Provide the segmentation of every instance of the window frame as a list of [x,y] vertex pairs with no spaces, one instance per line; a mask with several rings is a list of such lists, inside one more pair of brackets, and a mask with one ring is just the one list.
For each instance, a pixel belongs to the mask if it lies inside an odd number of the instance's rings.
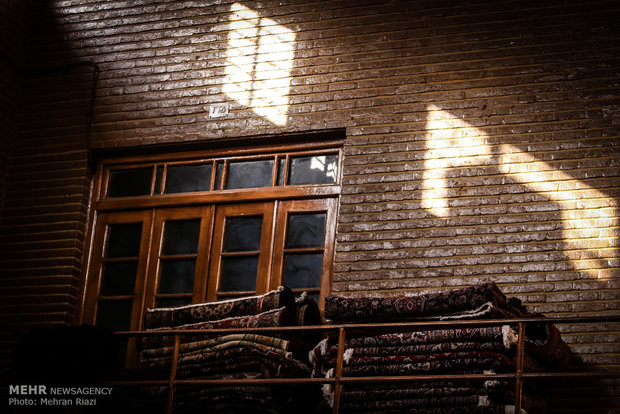
[[[193,304],[203,299],[200,293],[205,291],[207,282],[206,275],[209,256],[200,254],[200,252],[210,250],[212,238],[208,228],[212,227],[214,206],[210,205],[199,206],[170,208],[155,210],[153,227],[152,245],[150,249],[150,254],[148,272],[146,276],[145,304],[142,314],[148,308],[156,307],[156,301],[161,294],[157,292],[161,278],[161,273],[165,223],[168,221],[172,221],[201,218],[199,239],[197,249],[193,290],[191,295]],[[181,294],[165,294],[164,297],[181,296]]]
[[[281,281],[281,260],[279,264],[279,276],[272,277],[275,260],[275,233],[281,226],[279,208],[289,202],[297,206],[317,200],[329,200],[331,210],[326,221],[326,234],[320,293],[322,298],[330,294],[335,244],[335,233],[337,212],[341,190],[344,139],[311,143],[303,143],[288,145],[257,145],[238,149],[232,148],[209,150],[176,152],[139,156],[134,155],[113,157],[100,160],[94,181],[90,225],[88,229],[85,279],[81,293],[81,304],[75,317],[82,323],[96,323],[96,302],[101,282],[101,258],[96,255],[102,251],[104,240],[99,241],[106,218],[126,214],[143,215],[149,218],[149,231],[142,234],[141,256],[148,254],[137,276],[136,284],[140,283],[141,298],[136,294],[131,320],[131,329],[141,330],[145,310],[155,305],[160,268],[159,257],[164,217],[174,216],[173,211],[188,211],[204,208],[211,209],[208,224],[203,219],[203,224],[211,227],[206,248],[201,229],[200,245],[210,253],[204,255],[206,263],[196,264],[196,273],[192,303],[205,300],[215,300],[211,290],[214,284],[208,282],[213,264],[214,226],[218,208],[230,204],[240,203],[244,205],[255,203],[273,202],[271,245],[274,250],[269,252],[269,266],[268,277],[262,282],[257,280],[256,293],[277,287],[277,280]],[[271,187],[214,190],[218,160],[224,159],[228,162],[235,160],[267,158],[274,156],[274,168]],[[335,183],[291,185],[277,185],[280,159],[286,159],[285,177],[289,173],[291,156],[319,155],[337,154],[338,163]],[[155,187],[158,165],[198,164],[207,161],[213,162],[210,191],[165,194],[165,181],[166,167],[162,171],[162,181],[159,191]],[[112,198],[106,197],[110,171],[115,168],[138,168],[150,164],[153,169],[150,195]],[[201,272],[205,277],[198,277],[199,268],[207,270]],[[226,177],[225,168],[221,178],[224,184]],[[155,231],[159,232],[158,239],[154,239]],[[318,303],[322,310],[324,304]],[[205,297],[200,296],[205,291]]]
[[[275,240],[273,250],[273,259],[272,263],[273,267],[269,289],[274,289],[282,284],[284,263],[285,254],[292,250],[298,250],[298,249],[289,249],[285,246],[288,227],[288,218],[291,213],[299,213],[322,212],[326,213],[324,244],[321,250],[323,255],[321,274],[331,276],[333,271],[333,260],[335,245],[337,199],[333,198],[321,198],[323,199],[299,200],[286,200],[280,202],[277,211],[276,226],[280,226],[275,234]],[[331,280],[326,280],[322,278],[318,289],[319,297],[323,298],[330,294],[331,288]],[[299,251],[318,251],[317,248],[299,249]],[[322,313],[324,305],[320,302],[319,306]]]
[[[161,207],[183,205],[202,204],[207,196],[210,202],[216,204],[237,202],[241,199],[246,202],[274,199],[291,199],[340,195],[343,157],[342,141],[335,141],[331,146],[321,145],[315,148],[311,146],[302,149],[296,146],[288,147],[266,147],[264,152],[258,149],[216,152],[169,154],[170,158],[163,156],[155,157],[151,156],[124,158],[113,158],[102,161],[99,165],[99,180],[94,192],[95,197],[94,208],[99,211]],[[188,165],[214,161],[213,178],[215,177],[217,161],[224,158],[226,162],[241,160],[263,159],[276,156],[271,187],[215,190],[167,194],[163,192],[164,183],[160,192],[155,192],[157,166],[161,164],[180,165],[184,162]],[[335,184],[319,184],[277,185],[278,156],[286,156],[288,163],[291,153],[296,156],[337,154],[339,162]],[[111,198],[107,198],[110,171],[119,166],[129,169],[152,166],[153,172],[150,195]],[[227,171],[225,167],[222,177],[222,183],[226,182]],[[288,175],[288,164],[285,170]]]
[[260,241],[257,281],[254,292],[242,292],[241,295],[251,295],[268,292],[269,280],[271,274],[274,225],[276,202],[246,203],[217,205],[212,236],[212,246],[206,296],[206,301],[213,301],[240,296],[235,292],[219,292],[221,281],[221,270],[224,240],[224,232],[228,218],[233,217],[253,216],[262,215],[262,229]]

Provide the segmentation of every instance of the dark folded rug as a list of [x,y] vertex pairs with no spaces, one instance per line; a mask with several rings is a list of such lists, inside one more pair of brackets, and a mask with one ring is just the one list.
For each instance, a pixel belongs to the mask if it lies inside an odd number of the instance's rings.
[[[295,360],[290,352],[281,350],[263,345],[249,342],[245,343],[236,342],[238,343],[231,343],[231,347],[202,352],[179,357],[177,364],[179,371],[185,367],[206,367],[212,365],[225,365],[230,362],[231,372],[234,365],[235,360],[239,361],[243,359],[250,360],[254,359],[258,360],[262,359],[275,361],[280,364],[298,368],[299,373],[305,372],[307,377],[308,367]],[[134,371],[141,374],[151,374],[155,375],[160,374],[168,375],[171,364],[171,359],[164,359],[143,364]]]
[[[526,327],[525,349],[531,355],[544,365],[557,370],[568,370],[573,364],[573,354],[569,346],[563,340],[559,331],[555,325],[551,324],[531,324]],[[528,317],[545,317],[540,314],[529,314]]]
[[[342,388],[341,393],[341,402],[371,401],[377,401],[393,399],[426,398],[471,395],[482,395],[486,396],[500,394],[507,386],[507,382],[503,383],[502,387],[488,386],[484,384],[478,384],[478,386],[464,386],[446,382],[444,383],[434,383],[429,384],[421,383],[393,384],[386,385],[358,386],[353,388],[347,385]],[[487,381],[488,384],[494,381]]]
[[[254,315],[250,315],[223,319],[212,321],[181,325],[174,328],[178,331],[189,330],[207,330],[216,329],[239,328],[274,327],[291,325],[293,320],[292,311],[285,307],[272,310]],[[175,337],[167,335],[157,336],[144,336],[141,341],[142,349],[164,347],[173,345]],[[199,334],[189,334],[181,336],[181,343],[185,343],[204,340],[207,336]],[[161,330],[166,328],[151,329],[151,331]]]
[[[237,333],[180,344],[179,351],[179,357],[196,353],[209,351],[219,347],[221,348],[235,342],[248,342],[265,345],[271,347],[281,349],[287,351],[289,347],[289,341],[279,338],[256,334],[250,334]],[[167,359],[171,359],[174,348],[173,346],[164,346],[164,347],[144,349],[140,352],[138,360],[139,364],[144,364],[154,361]]]
[[335,322],[387,321],[413,319],[430,316],[453,315],[461,312],[474,310],[489,302],[498,308],[509,310],[517,315],[521,311],[515,307],[513,302],[509,302],[505,296],[494,283],[486,283],[452,291],[418,295],[414,296],[352,298],[330,295],[325,300],[325,317]]
[[164,327],[172,327],[201,322],[205,322],[240,316],[253,315],[284,307],[293,307],[294,297],[290,289],[281,286],[276,290],[260,295],[214,302],[202,303],[170,308],[155,308],[146,310],[144,323],[145,329],[152,329]]
[[[482,327],[450,328],[391,333],[376,335],[366,335],[362,332],[351,332],[352,337],[346,339],[344,345],[345,349],[351,348],[408,346],[463,342],[498,342],[503,343],[506,349],[511,348],[517,339],[513,329],[506,325],[504,326]],[[310,358],[311,362],[328,353],[328,350],[336,350],[338,338],[334,334],[319,342],[311,352]]]

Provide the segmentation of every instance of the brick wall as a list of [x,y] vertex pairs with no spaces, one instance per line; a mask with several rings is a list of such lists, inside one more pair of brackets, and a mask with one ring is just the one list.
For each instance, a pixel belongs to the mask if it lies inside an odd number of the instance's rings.
[[15,0],[3,2],[0,6],[0,23],[1,27],[0,46],[0,81],[3,92],[0,98],[0,210],[4,199],[4,193],[6,185],[6,176],[9,159],[16,130],[15,123],[15,110],[19,96],[19,88],[21,80],[21,76],[19,67],[23,65],[24,58],[23,53],[23,46],[26,42],[27,26],[18,24],[18,22],[29,21],[29,8],[26,3]]
[[[19,23],[29,21],[28,7],[25,2],[15,1],[0,2],[0,88],[2,92],[0,96],[0,227],[4,219],[4,213],[2,209],[5,203],[9,161],[13,150],[13,145],[16,132],[16,110],[19,106],[21,81],[22,77],[19,67],[23,64],[24,57],[22,52],[26,37],[26,26]],[[2,334],[0,338],[0,362],[8,360],[10,351],[15,339],[1,326]],[[0,246],[0,255],[5,248],[4,242]],[[1,372],[6,372],[6,364],[2,364]],[[6,319],[2,313],[1,323],[5,323]]]
[[[347,135],[333,283],[333,292],[350,295],[400,295],[495,281],[505,293],[522,298],[531,309],[551,316],[618,314],[620,149],[618,6],[614,1],[473,1],[305,1],[170,1],[53,1],[37,23],[54,23],[59,36],[34,35],[33,54],[49,65],[61,65],[75,59],[94,61],[100,68],[92,128],[92,145],[96,149],[217,139],[347,127]],[[619,367],[617,324],[565,328],[566,340],[589,362]],[[218,104],[228,105],[226,116],[210,117],[209,108]],[[70,172],[83,190],[84,168]],[[66,256],[71,263],[80,258],[77,248]],[[83,205],[76,200],[71,214],[81,214]],[[250,64],[236,52],[249,53]],[[64,48],[46,47],[49,41]],[[75,219],[76,232],[84,230]]]
[[[61,62],[49,63],[32,59],[37,54],[26,46],[24,33],[21,46],[17,42],[21,30],[27,32],[31,18],[40,15],[41,10],[36,10],[32,16],[26,2],[17,2],[6,28],[14,27],[7,40],[14,39],[2,49],[15,76],[2,79],[4,105],[2,115],[12,127],[12,135],[3,137],[3,149],[10,149],[6,170],[6,186],[1,189],[4,199],[0,223],[0,306],[2,337],[0,352],[2,383],[6,382],[10,354],[21,334],[36,326],[66,324],[72,322],[82,275],[82,253],[91,178],[87,163],[88,120],[93,86],[93,66],[89,64]],[[49,25],[38,24],[31,34],[45,32],[55,37]]]

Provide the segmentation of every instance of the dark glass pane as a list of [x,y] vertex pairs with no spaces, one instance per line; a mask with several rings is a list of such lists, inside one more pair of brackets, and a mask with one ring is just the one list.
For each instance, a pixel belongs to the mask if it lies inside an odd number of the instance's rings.
[[256,282],[258,267],[258,256],[250,256],[246,257],[222,257],[222,268],[218,292],[253,291],[256,289]]
[[315,302],[315,303],[319,304],[319,298],[320,294],[318,293],[313,293],[309,295]]
[[128,257],[136,257],[139,253],[142,223],[134,223],[112,224],[108,226],[108,235],[106,253],[105,257],[109,258]]
[[260,244],[262,225],[262,216],[253,216],[251,217],[233,217],[227,218],[224,241],[224,252],[256,251],[260,249]]
[[233,162],[229,163],[228,173],[225,188],[230,189],[265,187],[272,185],[273,167],[274,162],[273,158],[268,160],[247,161],[239,162]]
[[137,261],[135,261],[108,263],[103,264],[101,290],[100,294],[103,296],[133,295],[137,271]]
[[302,157],[297,157],[291,158],[289,176],[289,184],[295,185],[304,184],[317,184],[332,183],[336,182],[338,155],[333,155]]
[[97,313],[96,325],[117,331],[124,331],[129,330],[132,306],[132,300],[124,300],[112,301],[108,300],[106,301],[99,301]]
[[302,214],[290,214],[288,218],[286,240],[286,248],[296,248],[319,247],[323,247],[325,236],[325,227],[326,213],[304,213]]
[[161,263],[161,271],[158,289],[158,293],[192,293],[193,289],[195,269],[195,259],[184,259],[180,260],[163,260]]
[[145,195],[150,195],[152,175],[153,170],[150,166],[145,168],[133,169],[111,171],[110,174],[108,189],[108,197],[140,196]]
[[174,307],[187,305],[191,303],[192,302],[192,298],[190,297],[186,297],[188,298],[158,298],[156,301],[156,307]]
[[310,254],[288,254],[285,256],[283,273],[283,285],[293,288],[316,288],[320,286],[323,257],[323,253],[314,253]]
[[279,186],[284,185],[284,177],[285,173],[286,159],[284,158],[280,158],[279,161],[278,169],[277,184]]
[[177,193],[201,191],[206,191],[210,190],[211,173],[213,164],[209,163],[210,164],[174,166],[169,166],[166,179],[166,193]]
[[214,188],[216,190],[220,190],[222,186],[223,163],[222,161],[218,161],[216,167],[216,175],[215,179]]
[[158,194],[157,195],[161,194],[161,190],[163,174],[163,166],[158,166],[156,172],[156,177],[154,190],[154,194]]
[[191,220],[167,221],[166,220],[164,228],[164,237],[162,251],[162,255],[189,254],[193,254],[197,252],[200,233],[200,219],[193,219]]

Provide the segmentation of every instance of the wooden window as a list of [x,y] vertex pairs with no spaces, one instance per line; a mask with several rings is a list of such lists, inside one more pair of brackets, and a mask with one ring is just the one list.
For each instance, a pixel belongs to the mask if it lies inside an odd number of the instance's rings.
[[153,228],[152,245],[150,251],[150,255],[145,302],[145,308],[160,307],[173,307],[200,301],[205,288],[205,276],[208,256],[203,253],[210,248],[210,228],[212,220],[213,210],[212,206],[201,206],[199,207],[172,208],[156,210]]
[[324,275],[331,275],[336,223],[336,199],[332,198],[310,200],[289,200],[283,201],[279,204],[275,238],[273,267],[271,283],[271,290],[280,285],[287,285],[295,292],[308,291],[322,307],[322,299],[330,293],[330,286]]
[[153,307],[167,307],[266,292],[280,285],[290,286],[295,292],[307,291],[315,297],[322,309],[322,300],[330,291],[337,205],[340,192],[340,165],[342,161],[340,143],[328,146],[324,143],[313,148],[254,148],[241,154],[231,151],[172,154],[158,156],[103,160],[98,171],[90,256],[81,318],[83,322],[104,325],[119,330],[141,330],[145,309]]
[[208,285],[207,300],[223,299],[229,297],[249,295],[258,292],[266,292],[268,288],[268,280],[271,266],[272,236],[275,202],[240,204],[217,206],[214,229],[214,239]]

